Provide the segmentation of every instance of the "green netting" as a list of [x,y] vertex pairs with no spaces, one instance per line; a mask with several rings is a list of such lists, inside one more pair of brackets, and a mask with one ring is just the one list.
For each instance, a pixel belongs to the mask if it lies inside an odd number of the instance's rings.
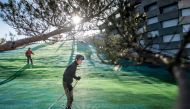
[[[41,44],[36,44],[29,46],[34,50],[35,55],[33,57],[34,62],[34,66],[25,66],[26,62],[24,55],[25,50],[27,50],[28,46],[24,48],[12,51],[4,52],[0,52],[0,83],[9,79],[10,80],[0,86],[0,109],[46,109],[59,97],[63,94],[62,81],[62,76],[65,69],[67,65],[71,63],[74,59],[75,55],[79,53],[85,55],[85,60],[83,64],[78,67],[77,74],[83,77],[74,90],[74,94],[75,96],[73,105],[73,109],[171,109],[175,102],[177,91],[177,87],[172,81],[172,79],[168,73],[164,68],[152,68],[148,65],[136,66],[130,65],[133,63],[128,61],[123,62],[123,64],[127,64],[130,66],[123,66],[120,71],[113,71],[113,65],[108,65],[102,64],[96,55],[96,52],[93,46],[75,41],[68,41],[66,42],[60,42],[53,45]],[[65,97],[64,97],[54,105],[51,109],[61,109],[66,102]],[[9,78],[14,75],[14,78],[10,79]]]

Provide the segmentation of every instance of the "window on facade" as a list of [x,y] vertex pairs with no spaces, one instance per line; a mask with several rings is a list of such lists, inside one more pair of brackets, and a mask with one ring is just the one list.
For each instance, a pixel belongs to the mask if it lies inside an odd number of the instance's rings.
[[140,44],[143,45],[144,45],[144,40],[140,40]]
[[163,36],[163,42],[169,42],[180,41],[181,39],[180,34],[176,34],[172,35],[167,35]]
[[140,2],[139,4],[135,5],[134,8],[137,13],[141,7],[142,7]]
[[167,13],[178,9],[178,5],[176,4],[172,4],[174,5],[170,5],[166,7],[164,7],[161,9],[162,13]]
[[148,37],[154,37],[159,36],[159,31],[158,30],[154,31],[148,32]]
[[173,49],[169,50],[166,50],[162,51],[162,55],[163,54],[170,56],[175,56],[175,55],[178,51],[180,49]]
[[155,17],[147,19],[147,25],[153,24],[158,22],[158,17]]
[[160,48],[159,44],[154,44],[153,43],[152,48],[155,49],[159,50]]
[[190,31],[190,24],[185,24],[187,25],[183,25],[183,32],[187,32]]
[[140,33],[138,34],[143,33],[144,33],[144,28],[142,27],[138,29],[137,33]]
[[178,19],[173,19],[171,20],[163,21],[162,23],[162,27],[165,28],[175,26],[179,25],[178,24]]
[[140,40],[140,44],[143,45],[145,44],[144,40]]
[[153,3],[153,4],[146,6],[145,9],[147,11],[151,11],[157,9],[157,3]]
[[190,44],[189,42],[186,46],[186,48],[190,48]]
[[182,9],[182,16],[190,16],[190,8],[186,8],[188,9]]
[[174,50],[165,50],[166,53],[171,54],[175,54],[180,50],[176,49],[172,49]]

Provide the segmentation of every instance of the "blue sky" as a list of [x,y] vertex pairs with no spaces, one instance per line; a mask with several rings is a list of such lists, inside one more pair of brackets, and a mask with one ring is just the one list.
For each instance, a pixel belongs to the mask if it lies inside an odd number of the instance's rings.
[[[8,34],[10,33],[8,32],[10,32],[16,35],[17,34],[15,30],[10,26],[8,24],[7,25],[5,21],[4,23],[1,17],[0,20],[0,38],[6,38],[8,40],[10,40],[10,38]],[[8,0],[0,0],[1,2],[5,2]],[[21,37],[17,37],[16,39],[19,38],[23,38]],[[6,36],[7,33],[7,37]]]
[[[0,38],[6,38],[6,35],[7,34],[9,34],[9,32],[15,33],[15,30],[7,24],[1,20],[3,19],[1,17],[0,19],[0,28],[1,26],[0,31]],[[8,0],[0,0],[1,2],[5,2]],[[10,38],[8,37],[7,37],[8,40]]]
[[15,30],[10,26],[4,22],[3,22],[1,18],[0,19],[0,28],[1,26],[0,31],[0,38],[5,38],[7,33],[8,35],[9,33],[10,32],[11,32],[15,34],[16,34]]
[[[14,27],[12,27],[7,24],[5,23],[7,22],[3,22],[1,17],[0,20],[0,38],[6,38],[6,40],[10,40],[9,34],[10,32],[14,34],[15,36],[16,34],[15,40],[23,38],[25,38],[25,36],[23,35],[19,35],[18,37],[17,32],[12,28]],[[6,35],[7,33],[7,37]]]
[[9,0],[0,0],[2,2],[7,2]]

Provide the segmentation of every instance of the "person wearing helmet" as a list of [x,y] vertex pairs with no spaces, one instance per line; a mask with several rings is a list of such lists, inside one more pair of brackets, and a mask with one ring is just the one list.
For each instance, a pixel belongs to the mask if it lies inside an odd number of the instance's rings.
[[81,64],[82,64],[82,60],[84,60],[84,56],[80,55],[76,55],[75,60],[72,64],[67,67],[63,75],[63,85],[65,93],[67,97],[67,105],[66,109],[71,109],[72,104],[73,100],[73,89],[72,91],[73,87],[72,85],[73,79],[73,78],[77,80],[80,80],[81,78],[80,76],[76,76],[76,70],[78,65]]

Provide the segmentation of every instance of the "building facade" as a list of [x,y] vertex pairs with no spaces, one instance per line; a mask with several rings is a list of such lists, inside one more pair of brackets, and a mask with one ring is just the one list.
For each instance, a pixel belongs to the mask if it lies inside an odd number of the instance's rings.
[[[160,0],[142,0],[141,4],[139,7],[141,11],[141,12],[145,12],[147,16],[146,27],[145,31],[143,31],[147,34],[144,34],[152,40],[153,38],[153,43],[152,47],[155,49],[157,49],[163,51],[162,53],[166,54],[167,55],[171,55],[171,56],[177,53],[180,46],[180,42],[183,40],[183,36],[190,30],[190,0],[164,0],[166,1]],[[186,47],[186,52],[190,57],[190,45],[189,43]]]
[[[152,43],[151,47],[147,47],[151,50],[155,52],[160,52],[161,50],[161,53],[166,55],[173,56],[177,53],[180,46],[181,41],[183,40],[183,36],[190,30],[190,0],[137,0],[138,2],[137,6],[136,7],[136,12],[142,13],[146,13],[147,19],[144,25],[138,30],[142,33],[143,33],[143,37],[146,37],[146,39],[147,40],[143,39],[139,42],[143,45],[146,45],[151,39],[153,43]],[[186,51],[185,51],[189,58],[190,60],[190,45],[189,43],[186,47]],[[117,32],[113,30],[112,32],[114,32],[111,34],[117,34]],[[117,18],[117,13],[116,16]]]

